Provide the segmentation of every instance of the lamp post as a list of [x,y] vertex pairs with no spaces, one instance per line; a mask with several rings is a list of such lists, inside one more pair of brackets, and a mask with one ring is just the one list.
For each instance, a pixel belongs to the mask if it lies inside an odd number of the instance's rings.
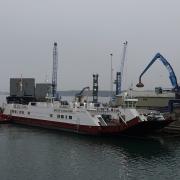
[[110,74],[111,72],[110,77],[110,100],[112,100],[113,92],[113,71],[112,62],[112,58],[113,54],[111,52],[110,57],[111,65],[110,69],[111,67]]

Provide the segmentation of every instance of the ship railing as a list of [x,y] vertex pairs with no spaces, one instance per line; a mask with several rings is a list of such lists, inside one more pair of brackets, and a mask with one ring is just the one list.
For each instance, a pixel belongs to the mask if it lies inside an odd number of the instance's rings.
[[99,121],[101,126],[107,126],[107,124],[101,116],[97,116],[97,117]]
[[97,112],[110,113],[110,112],[115,113],[116,113],[120,112],[118,108],[97,108],[97,110],[96,108]]
[[69,105],[59,105],[59,108],[68,109],[72,107]]
[[17,104],[13,104],[13,108],[18,109],[27,109],[27,106],[25,105]]
[[125,115],[120,115],[122,114],[118,113],[119,118],[127,125],[125,118]]
[[94,108],[88,108],[87,111],[97,112],[96,111],[98,110]]
[[63,112],[73,112],[73,109],[54,109],[54,112],[60,112],[58,113]]

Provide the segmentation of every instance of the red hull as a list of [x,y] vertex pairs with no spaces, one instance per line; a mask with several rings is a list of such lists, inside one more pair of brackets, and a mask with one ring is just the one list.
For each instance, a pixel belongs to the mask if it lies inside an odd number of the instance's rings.
[[140,123],[133,126],[124,131],[123,133],[130,135],[135,135],[150,134],[155,132],[159,132],[161,130],[165,127],[169,125],[171,123],[175,121],[170,117],[166,118],[165,120],[161,121],[146,121],[140,122]]
[[[12,116],[11,115],[10,120],[13,123],[28,125],[30,126],[45,127],[43,128],[57,129],[65,131],[69,131],[78,133],[82,134],[97,135],[119,135],[124,131],[130,127],[131,127],[139,123],[139,119],[137,118],[135,118],[130,121],[126,124],[122,123],[117,125],[101,126],[92,126],[73,124],[65,123],[53,121],[43,120],[26,118],[22,117]],[[4,117],[9,119],[9,116],[3,115]]]
[[10,116],[5,115],[1,113],[0,116],[0,123],[9,123],[11,118]]

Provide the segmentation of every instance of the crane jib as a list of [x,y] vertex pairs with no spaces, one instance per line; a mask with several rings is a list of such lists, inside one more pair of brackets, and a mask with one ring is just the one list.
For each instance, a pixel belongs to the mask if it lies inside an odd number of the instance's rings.
[[173,88],[178,90],[180,89],[178,85],[176,76],[172,67],[166,59],[159,53],[158,52],[155,56],[150,62],[144,70],[140,75],[139,78],[139,83],[135,86],[139,87],[143,87],[144,86],[141,81],[141,79],[144,74],[151,66],[155,61],[159,59],[163,64],[165,66],[169,73],[169,78],[173,87]]

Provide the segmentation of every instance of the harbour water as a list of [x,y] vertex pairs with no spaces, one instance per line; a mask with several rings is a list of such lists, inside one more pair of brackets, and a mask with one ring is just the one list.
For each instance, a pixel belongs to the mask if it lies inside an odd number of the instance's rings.
[[[0,180],[50,180],[65,179],[72,180],[76,179],[99,180],[114,180],[118,179],[127,180],[146,179],[150,180],[163,179],[161,180],[167,179],[176,180],[180,179],[180,136],[168,136],[164,137],[160,136],[156,136],[145,138],[115,137],[98,137],[82,135],[79,135],[72,133],[50,130],[10,124],[0,124]],[[3,101],[2,96],[0,101]]]
[[147,179],[151,180],[158,179],[180,179],[180,137],[169,137],[163,138],[157,137],[141,139],[122,137],[94,137],[56,131],[8,124],[0,124],[0,170],[1,180],[25,180],[46,180],[69,179],[86,179],[90,180],[95,179],[103,179],[107,180],[114,179]]

